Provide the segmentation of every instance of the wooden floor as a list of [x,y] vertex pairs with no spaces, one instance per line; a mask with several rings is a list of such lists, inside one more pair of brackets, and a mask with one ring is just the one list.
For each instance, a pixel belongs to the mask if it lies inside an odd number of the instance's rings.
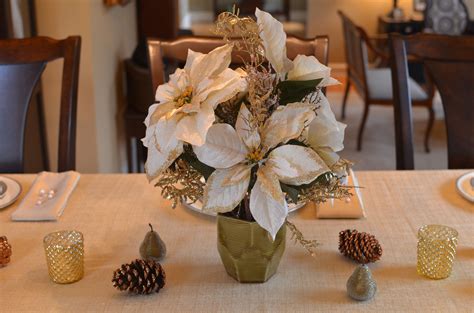
[[[372,170],[395,169],[395,149],[393,108],[389,106],[371,106],[364,134],[362,151],[356,151],[356,140],[363,109],[363,102],[354,89],[351,89],[347,105],[346,120],[340,122],[347,123],[345,142],[345,149],[340,155],[356,163],[354,170]],[[428,112],[423,108],[415,108],[413,112],[415,140],[415,169],[443,169],[447,168],[446,138],[442,106],[438,96],[435,101],[436,120],[433,129],[430,143],[431,153],[424,153],[423,138],[427,124]],[[336,78],[344,84],[337,86],[329,87],[327,94],[336,118],[340,121],[341,105],[343,96],[345,76],[335,74]]]

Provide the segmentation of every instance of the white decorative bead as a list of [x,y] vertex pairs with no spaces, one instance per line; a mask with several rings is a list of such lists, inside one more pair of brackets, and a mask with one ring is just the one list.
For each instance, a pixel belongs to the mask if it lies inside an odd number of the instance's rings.
[[55,190],[54,189],[50,189],[48,193],[47,198],[50,199],[54,198],[55,194]]
[[56,193],[54,189],[50,189],[46,190],[42,188],[42,189],[39,190],[38,201],[37,199],[36,205],[41,205],[45,202],[49,200],[54,198],[55,194]]

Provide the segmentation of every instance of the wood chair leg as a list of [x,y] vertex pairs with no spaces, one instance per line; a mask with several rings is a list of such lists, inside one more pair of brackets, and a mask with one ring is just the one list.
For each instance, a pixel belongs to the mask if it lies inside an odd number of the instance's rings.
[[134,172],[133,163],[133,158],[132,143],[133,138],[132,138],[127,135],[126,137],[126,141],[127,159],[128,173],[132,173]]
[[145,153],[143,144],[141,140],[137,138],[135,138],[136,142],[136,149],[137,153],[136,156],[137,156],[136,160],[137,172],[139,173],[144,171],[144,167],[143,165],[145,161]]
[[429,140],[434,123],[435,117],[435,112],[432,106],[430,106],[429,108],[428,106],[429,116],[428,123],[426,131],[424,140],[425,152],[428,153],[430,152],[429,141]]
[[366,102],[365,104],[364,111],[361,123],[359,130],[357,144],[357,150],[360,151],[361,151],[362,145],[362,139],[363,133],[367,119],[369,111],[369,103]]
[[345,118],[346,108],[346,104],[348,96],[350,89],[350,80],[347,80],[346,86],[343,99],[342,108],[341,116],[341,120],[344,120]]

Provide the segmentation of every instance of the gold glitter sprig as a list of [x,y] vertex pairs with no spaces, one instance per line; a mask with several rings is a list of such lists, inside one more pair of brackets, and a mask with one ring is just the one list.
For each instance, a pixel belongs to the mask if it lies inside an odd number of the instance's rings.
[[340,158],[336,163],[331,166],[331,171],[332,171],[336,173],[345,172],[347,173],[349,170],[354,164],[354,163],[346,159],[342,158]]
[[247,99],[250,105],[249,108],[252,114],[256,118],[256,127],[263,127],[264,124],[273,111],[278,105],[278,96],[274,94],[274,89],[277,83],[275,75],[273,75],[271,71],[263,66],[253,67],[255,66],[247,66],[246,72],[247,70],[248,94]]
[[302,188],[300,191],[298,200],[302,202],[312,201],[316,203],[326,202],[329,199],[343,199],[350,198],[352,195],[351,191],[355,186],[349,186],[342,184],[342,178],[339,178],[333,175],[328,175],[327,179],[320,182],[316,182],[312,184],[305,188]]
[[249,109],[256,120],[255,127],[262,127],[264,122],[278,105],[278,97],[273,93],[277,82],[270,68],[269,64],[265,64],[265,56],[264,49],[257,22],[253,19],[249,17],[239,17],[239,11],[234,7],[232,12],[224,12],[219,15],[216,22],[215,33],[223,37],[224,40],[233,43],[240,56],[249,56],[242,58],[245,70],[247,74],[248,91],[247,100],[249,104]]
[[184,201],[193,203],[202,198],[205,184],[202,180],[202,175],[197,171],[186,163],[180,160],[175,165],[173,169],[169,168],[163,173],[159,181],[154,186],[162,188],[161,194],[165,199],[172,200],[172,208],[175,208],[180,201]]
[[320,103],[321,99],[321,88],[319,87],[317,87],[315,91],[310,93],[303,98],[301,102],[306,102],[311,103],[317,105]]
[[298,243],[306,249],[310,254],[313,258],[315,255],[315,250],[320,244],[315,240],[311,240],[305,239],[303,234],[302,233],[296,226],[296,225],[291,222],[287,220],[286,221],[286,225],[288,228],[292,233],[291,240],[294,240],[294,244]]
[[[239,17],[239,12],[234,5],[233,12],[224,12],[219,15],[215,24],[214,34],[222,36],[225,41],[230,41],[234,42],[237,49],[249,53],[256,63],[262,62],[256,59],[262,59],[264,55],[264,50],[261,39],[259,36],[259,30],[256,21],[249,17]],[[234,41],[237,38],[241,40]]]

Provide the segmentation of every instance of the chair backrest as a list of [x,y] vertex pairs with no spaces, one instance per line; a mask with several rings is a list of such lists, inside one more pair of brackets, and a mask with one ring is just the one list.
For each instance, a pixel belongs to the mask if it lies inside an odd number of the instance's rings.
[[436,34],[455,35],[461,35],[465,31],[469,21],[469,16],[467,8],[462,0],[428,0],[424,15],[425,17],[425,27]]
[[350,18],[341,11],[337,11],[342,21],[345,47],[346,61],[348,68],[348,72],[352,81],[353,81],[355,86],[361,94],[367,94],[366,70],[368,65],[368,57],[366,44],[365,42],[368,37],[364,30],[356,25]]
[[[165,82],[165,72],[163,59],[171,59],[180,62],[185,62],[187,57],[188,49],[203,53],[207,53],[216,48],[226,43],[221,39],[209,37],[194,37],[184,37],[171,41],[161,41],[152,39],[148,40],[148,48],[153,90],[155,91],[157,87]],[[326,36],[318,36],[312,39],[303,39],[295,37],[288,37],[287,42],[287,54],[290,59],[294,59],[298,54],[313,55],[322,63],[327,65],[328,61],[329,38]],[[248,58],[248,55],[234,51],[232,54],[232,64],[242,64],[244,59]]]
[[81,39],[80,37],[74,36],[60,41],[45,37],[37,37],[25,39],[16,39],[0,40],[0,168],[0,172],[23,172],[24,136],[25,132],[26,116],[32,94],[48,61],[64,58],[62,79],[59,130],[58,171],[63,171],[75,169],[76,111]]
[[397,169],[414,169],[413,142],[411,111],[411,101],[408,84],[407,54],[421,60],[441,96],[445,114],[445,121],[447,132],[448,168],[474,168],[474,37],[468,36],[452,36],[428,34],[422,34],[405,37],[393,34],[391,38],[392,62],[392,76],[394,95]]

